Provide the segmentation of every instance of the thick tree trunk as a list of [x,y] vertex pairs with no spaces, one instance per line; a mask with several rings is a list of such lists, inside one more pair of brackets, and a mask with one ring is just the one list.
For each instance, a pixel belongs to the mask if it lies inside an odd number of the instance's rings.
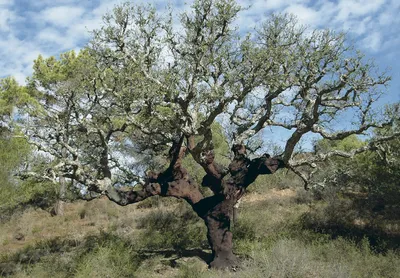
[[204,220],[208,230],[207,236],[212,252],[213,257],[209,267],[220,269],[232,268],[237,265],[238,259],[233,253],[233,239],[231,228],[234,216],[234,207],[244,194],[247,187],[261,174],[271,174],[284,166],[280,159],[272,158],[268,155],[251,160],[247,158],[244,146],[235,144],[232,149],[235,154],[234,160],[229,164],[228,171],[214,163],[214,156],[212,151],[202,152],[201,148],[193,147],[193,142],[189,144],[193,156],[203,167],[206,173],[201,184],[212,189],[215,195],[204,198],[197,186],[190,178],[186,170],[182,166],[182,162],[186,149],[183,145],[183,135],[179,142],[175,142],[170,150],[171,161],[169,167],[162,173],[149,172],[142,190],[121,191],[111,187],[107,189],[106,193],[109,199],[120,205],[126,205],[138,202],[152,196],[158,195],[163,196],[170,196],[184,199],[192,206],[194,211]]
[[204,220],[207,227],[207,236],[212,252],[213,257],[209,267],[220,269],[230,268],[236,265],[237,261],[237,257],[233,253],[232,231],[230,230],[233,216],[233,207],[235,203],[233,200],[227,199],[220,201],[208,211],[206,215],[202,217]]

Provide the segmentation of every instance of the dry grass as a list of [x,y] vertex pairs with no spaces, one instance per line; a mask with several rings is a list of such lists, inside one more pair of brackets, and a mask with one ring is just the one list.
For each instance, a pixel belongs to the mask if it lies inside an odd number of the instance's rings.
[[[86,236],[98,234],[101,231],[106,231],[114,227],[118,227],[120,233],[131,234],[135,229],[135,219],[142,217],[148,212],[142,209],[136,209],[135,205],[125,207],[121,207],[105,199],[98,199],[90,202],[80,201],[73,203],[65,203],[65,215],[52,217],[49,212],[39,209],[29,209],[20,214],[14,216],[7,222],[0,224],[0,254],[13,253],[28,245],[34,244],[40,240],[44,240],[61,237],[62,238],[80,241]],[[18,240],[14,237],[18,234],[23,234],[24,240]]]
[[[8,222],[0,224],[0,252],[3,256],[3,261],[0,260],[0,272],[7,268],[11,269],[8,273],[14,272],[13,277],[184,277],[395,277],[400,271],[400,256],[393,251],[385,255],[373,253],[368,241],[357,243],[341,238],[333,240],[326,236],[307,230],[302,230],[300,220],[304,214],[310,212],[310,206],[305,202],[299,202],[299,191],[292,189],[263,189],[262,193],[253,192],[244,197],[239,212],[239,221],[234,226],[235,251],[243,260],[237,272],[232,272],[209,270],[203,259],[207,255],[199,244],[202,238],[190,243],[181,232],[193,233],[194,237],[198,236],[196,225],[200,225],[185,212],[186,206],[178,201],[175,205],[151,200],[152,205],[139,208],[135,205],[120,207],[104,199],[87,202],[79,202],[66,205],[64,216],[51,217],[49,213],[41,210],[28,209],[23,213],[15,216]],[[197,248],[199,250],[179,249],[177,243]],[[14,239],[17,233],[24,234],[24,240]],[[155,238],[153,250],[148,243]],[[163,245],[168,246],[169,250],[158,250]],[[162,229],[173,229],[169,233]],[[171,226],[168,221],[177,222]],[[144,252],[141,248],[150,249]],[[396,229],[393,223],[392,231]]]
[[246,203],[250,203],[264,201],[274,201],[289,202],[295,198],[296,196],[296,191],[290,188],[286,189],[279,190],[274,188],[270,189],[267,194],[262,194],[255,192],[248,194],[243,197],[243,202]]

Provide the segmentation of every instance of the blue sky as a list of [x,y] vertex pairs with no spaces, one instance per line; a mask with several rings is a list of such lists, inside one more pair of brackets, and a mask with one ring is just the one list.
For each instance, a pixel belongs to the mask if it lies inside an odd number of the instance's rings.
[[[46,57],[59,54],[72,49],[79,50],[87,42],[90,37],[89,31],[99,27],[101,23],[101,17],[116,4],[123,1],[91,0],[39,0],[35,1],[27,0],[0,0],[0,77],[13,76],[21,83],[32,73],[33,60],[40,54]],[[308,25],[312,28],[328,28],[340,31],[346,31],[357,47],[369,57],[373,57],[381,70],[389,68],[393,79],[385,96],[380,100],[380,104],[400,101],[400,25],[400,0],[267,0],[240,0],[239,5],[249,8],[240,14],[237,23],[242,31],[251,30],[261,20],[273,12],[286,12],[296,14],[301,23]],[[189,1],[168,1],[180,11],[189,7],[183,3]],[[166,1],[151,1],[158,7],[163,8]]]

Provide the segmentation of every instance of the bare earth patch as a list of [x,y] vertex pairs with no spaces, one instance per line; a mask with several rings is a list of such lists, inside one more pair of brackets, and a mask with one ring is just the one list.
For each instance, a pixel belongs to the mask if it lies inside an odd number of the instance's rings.
[[280,190],[273,188],[266,194],[252,193],[248,194],[243,197],[243,202],[253,203],[254,202],[265,201],[269,200],[286,199],[290,199],[295,197],[296,195],[296,191],[292,189],[284,189]]

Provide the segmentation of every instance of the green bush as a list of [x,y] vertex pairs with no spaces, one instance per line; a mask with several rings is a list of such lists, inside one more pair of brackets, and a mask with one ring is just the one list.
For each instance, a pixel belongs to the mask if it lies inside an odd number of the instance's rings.
[[32,182],[27,180],[22,181],[15,177],[22,165],[27,164],[31,155],[31,150],[29,145],[24,138],[16,137],[10,132],[0,132],[0,181],[1,179],[0,188],[0,222],[9,219],[12,213],[13,213],[19,209],[23,209],[28,206],[33,206],[43,208],[48,208],[54,204],[56,199],[57,193],[56,187],[52,184],[43,182],[43,183]]
[[314,198],[313,194],[310,190],[306,190],[303,188],[297,188],[296,190],[296,194],[294,198],[295,203],[300,204],[310,204],[313,202]]
[[148,249],[169,249],[171,248],[179,250],[190,248],[198,248],[206,243],[206,228],[204,223],[186,203],[181,202],[175,208],[165,207],[161,207],[153,210],[138,220],[137,227],[142,230],[139,239],[142,247]]
[[30,245],[13,255],[5,255],[0,258],[0,274],[15,274],[19,277],[134,277],[134,273],[141,263],[142,258],[136,251],[132,242],[123,239],[113,234],[103,232],[99,235],[86,237],[83,241],[79,242],[72,240],[64,240],[59,238],[41,241],[33,245]]
[[120,242],[112,242],[110,243],[106,243],[96,247],[90,252],[81,257],[74,277],[125,277],[134,277],[135,270],[139,267],[140,261],[135,253],[130,246],[127,246]]
[[202,277],[203,273],[206,271],[205,264],[197,260],[192,260],[180,266],[178,274],[176,277],[179,278],[195,278]]
[[136,206],[139,209],[146,209],[163,207],[174,206],[177,204],[177,200],[173,198],[167,198],[159,196],[154,196],[149,198],[148,198],[138,203]]
[[233,235],[235,240],[249,240],[251,241],[256,239],[256,232],[254,223],[254,219],[247,217],[239,217],[234,225],[233,230]]

